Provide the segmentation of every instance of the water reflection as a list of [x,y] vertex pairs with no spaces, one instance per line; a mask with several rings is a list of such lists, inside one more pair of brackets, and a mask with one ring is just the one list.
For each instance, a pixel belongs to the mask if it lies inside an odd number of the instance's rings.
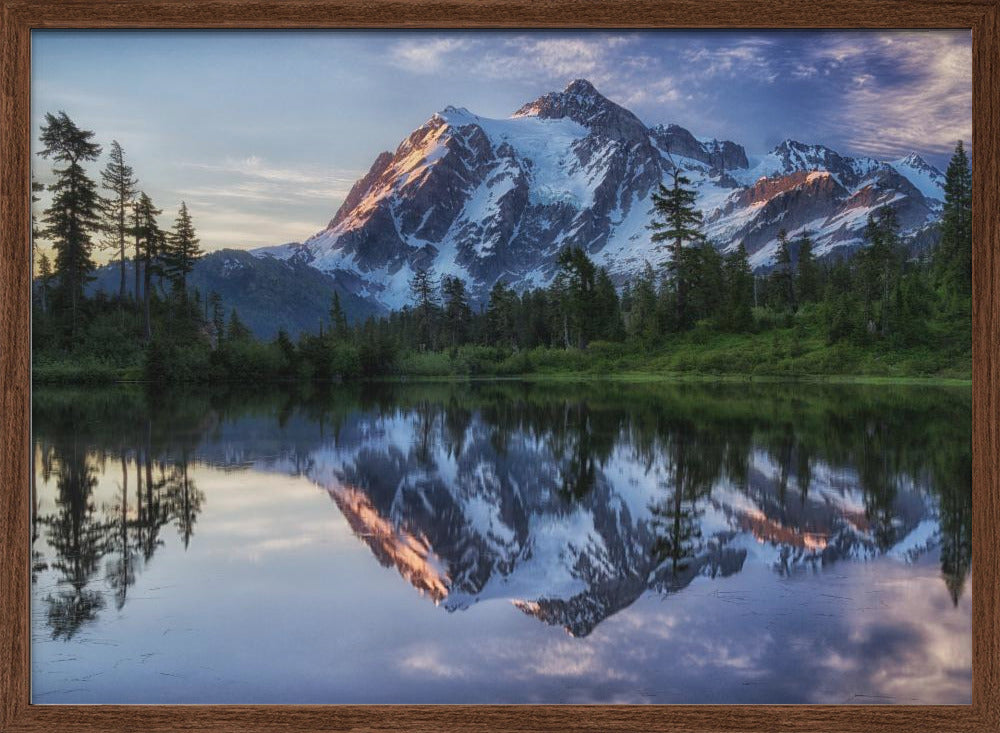
[[[53,492],[52,511],[33,513],[33,576],[55,576],[37,596],[54,638],[70,639],[111,604],[121,611],[138,576],[167,541],[163,530],[172,526],[183,549],[195,542],[198,517],[208,500],[191,477],[193,464],[305,477],[324,488],[370,553],[432,601],[453,612],[494,597],[507,599],[524,612],[581,638],[645,594],[681,593],[697,577],[729,577],[753,562],[783,576],[816,571],[841,561],[862,561],[888,555],[906,563],[938,551],[942,576],[955,605],[961,599],[971,560],[970,394],[965,390],[799,385],[651,385],[482,383],[467,385],[369,385],[312,393],[146,395],[127,391],[39,391],[34,399],[35,467],[40,492]],[[116,481],[113,501],[94,502],[98,476]]]

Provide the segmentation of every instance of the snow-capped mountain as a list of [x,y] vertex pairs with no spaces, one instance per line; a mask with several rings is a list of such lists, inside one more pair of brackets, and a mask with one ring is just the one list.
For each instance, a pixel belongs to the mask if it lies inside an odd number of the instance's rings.
[[751,156],[736,142],[699,138],[677,125],[647,127],[636,115],[601,95],[588,81],[575,80],[564,91],[549,93],[521,107],[509,119],[485,119],[463,108],[448,107],[434,115],[391,152],[379,154],[367,175],[356,183],[327,227],[304,242],[255,250],[257,256],[300,260],[332,276],[341,288],[392,309],[408,302],[410,277],[418,267],[463,277],[474,296],[482,297],[498,279],[519,288],[548,284],[554,273],[554,258],[565,245],[581,246],[620,281],[638,272],[648,261],[656,267],[670,257],[666,247],[650,242],[651,194],[679,166],[696,187],[708,237],[723,251],[745,244],[754,267],[765,267],[773,261],[778,231],[783,228],[793,237],[807,230],[813,237],[818,255],[852,251],[863,244],[862,233],[869,213],[888,204],[896,209],[904,236],[924,238],[939,216],[943,197],[943,174],[914,154],[893,162],[843,156],[826,147],[786,140],[764,156]]

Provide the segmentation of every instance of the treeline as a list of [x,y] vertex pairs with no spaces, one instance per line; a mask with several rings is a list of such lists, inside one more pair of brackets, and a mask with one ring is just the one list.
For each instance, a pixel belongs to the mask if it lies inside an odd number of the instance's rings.
[[[271,342],[257,341],[235,311],[225,312],[218,294],[189,292],[186,278],[202,253],[190,214],[182,201],[173,228],[164,232],[156,221],[162,213],[142,190],[116,141],[98,186],[83,166],[98,159],[102,148],[63,113],[46,115],[40,155],[57,163],[51,201],[36,235],[51,242],[55,260],[40,256],[35,288],[34,352],[37,378],[50,381],[129,378],[157,381],[327,380],[402,374],[501,374],[634,368],[670,371],[842,373],[858,364],[843,359],[844,348],[878,361],[883,354],[924,349],[934,354],[902,368],[935,374],[952,355],[966,359],[971,349],[971,172],[961,141],[948,168],[939,244],[930,252],[912,253],[900,237],[895,211],[887,205],[870,216],[863,245],[850,257],[819,260],[808,232],[793,239],[779,231],[773,268],[755,276],[744,246],[722,254],[702,233],[702,219],[690,181],[679,171],[653,195],[652,244],[668,249],[669,258],[659,270],[648,264],[640,275],[620,286],[581,249],[569,247],[559,252],[550,286],[517,292],[501,279],[480,304],[459,277],[418,269],[411,280],[411,304],[385,317],[350,325],[335,294],[326,324],[294,340],[283,331]],[[119,293],[87,298],[85,288],[94,271],[94,247],[111,248],[120,271]],[[703,358],[712,341],[725,347]]]

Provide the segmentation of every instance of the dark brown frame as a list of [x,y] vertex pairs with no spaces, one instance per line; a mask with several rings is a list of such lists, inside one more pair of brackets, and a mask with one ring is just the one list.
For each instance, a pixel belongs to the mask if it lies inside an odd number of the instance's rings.
[[[884,731],[974,733],[1000,730],[1000,414],[1000,165],[1000,0],[505,0],[205,0],[0,0],[0,161],[0,580],[0,732],[13,731],[327,730],[482,731],[650,731]],[[973,699],[972,706],[649,706],[32,706],[29,697],[29,477],[30,375],[29,146],[30,30],[46,28],[656,28],[971,28],[973,32],[973,181],[974,185],[973,356]]]

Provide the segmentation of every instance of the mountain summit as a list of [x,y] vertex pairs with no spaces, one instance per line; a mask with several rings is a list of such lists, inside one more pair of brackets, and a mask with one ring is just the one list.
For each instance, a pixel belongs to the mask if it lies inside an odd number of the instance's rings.
[[648,226],[652,213],[651,194],[678,167],[695,185],[708,236],[722,251],[745,245],[756,268],[772,263],[778,231],[783,228],[793,237],[809,231],[821,256],[853,250],[863,245],[862,233],[869,213],[887,204],[895,207],[905,238],[929,238],[943,199],[943,175],[914,155],[891,163],[844,156],[824,146],[786,140],[765,156],[749,156],[738,142],[700,138],[677,124],[648,127],[634,114],[601,94],[588,80],[577,79],[560,92],[551,92],[525,104],[506,120],[481,117],[462,107],[448,107],[435,114],[391,151],[378,155],[368,173],[355,184],[327,227],[302,243],[259,249],[255,255],[305,263],[331,276],[340,288],[382,307],[397,308],[408,302],[411,274],[421,268],[464,278],[474,298],[483,299],[498,280],[519,288],[546,285],[554,275],[556,254],[565,246],[581,246],[620,283],[646,265],[661,266],[670,256],[667,248],[651,242]]

